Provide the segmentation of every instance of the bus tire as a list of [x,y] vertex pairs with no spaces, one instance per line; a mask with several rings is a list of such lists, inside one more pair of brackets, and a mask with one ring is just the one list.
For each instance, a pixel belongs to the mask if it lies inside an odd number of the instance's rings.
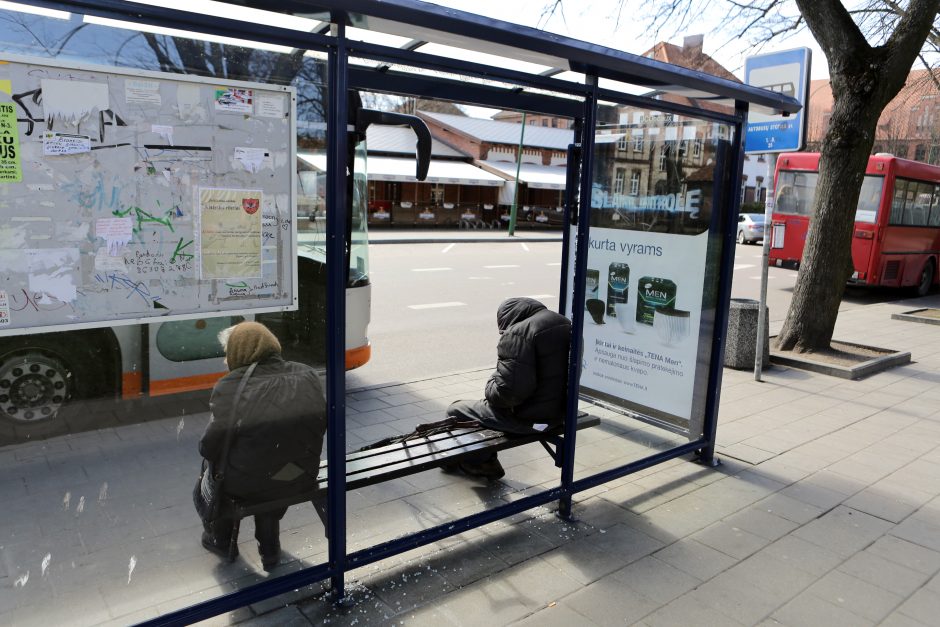
[[17,337],[0,343],[0,435],[18,440],[47,437],[73,431],[72,419],[81,415],[83,423],[91,413],[79,408],[77,401],[94,398],[110,389],[113,394],[113,381],[109,380],[107,368],[96,366],[100,360],[100,351],[108,346],[95,332],[74,332],[68,336],[61,334],[40,334]]
[[929,294],[933,286],[936,268],[935,266],[935,262],[931,257],[925,264],[921,273],[919,282],[915,289],[917,297],[922,297]]

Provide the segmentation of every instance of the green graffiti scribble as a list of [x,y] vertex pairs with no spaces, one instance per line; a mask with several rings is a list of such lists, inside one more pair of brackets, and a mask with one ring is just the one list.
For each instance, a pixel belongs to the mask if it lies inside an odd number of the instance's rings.
[[230,283],[225,283],[226,288],[227,287],[234,288],[248,288],[248,284],[246,282],[242,281],[243,282],[235,283],[236,284]]
[[193,255],[182,251],[193,244],[193,240],[184,243],[182,238],[180,238],[176,246],[176,248],[170,260],[170,263],[176,263],[177,258],[191,260],[195,257]]
[[134,232],[140,232],[144,223],[153,223],[160,224],[167,227],[171,232],[175,232],[171,220],[172,210],[168,210],[163,217],[156,217],[138,207],[128,207],[127,209],[115,210],[111,213],[117,217],[126,217],[132,214],[136,222],[136,227],[133,228]]

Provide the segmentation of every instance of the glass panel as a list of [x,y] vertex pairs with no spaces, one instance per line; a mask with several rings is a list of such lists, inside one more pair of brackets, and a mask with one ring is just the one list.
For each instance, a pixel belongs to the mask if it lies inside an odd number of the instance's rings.
[[[719,187],[729,160],[732,128],[706,121],[668,116],[625,106],[613,111],[600,110],[599,119],[620,119],[619,133],[640,134],[652,150],[641,159],[611,149],[611,144],[595,144],[590,213],[590,241],[587,265],[589,291],[582,306],[586,311],[580,391],[583,399],[601,407],[602,426],[578,435],[578,476],[587,476],[702,437],[707,383],[714,326],[721,239],[719,230],[727,203]],[[628,167],[640,171],[637,195],[618,192],[616,171]],[[701,142],[702,151],[681,150],[683,142]]]
[[[256,545],[254,519],[242,521],[237,560],[231,563],[203,547],[203,527],[194,508],[194,491],[204,455],[220,464],[219,426],[231,423],[235,391],[242,372],[237,354],[262,361],[236,408],[242,424],[230,447],[225,489],[230,495],[277,494],[270,484],[250,482],[259,475],[276,477],[276,488],[295,492],[316,486],[325,434],[322,363],[325,256],[300,255],[299,311],[254,316],[273,332],[288,363],[273,358],[273,343],[258,343],[257,350],[229,350],[229,371],[216,335],[239,318],[228,316],[0,338],[0,461],[4,512],[0,525],[0,615],[0,624],[133,624],[327,559],[327,546],[319,516],[309,501],[290,507],[280,522],[281,565],[266,573]],[[81,219],[47,223],[28,219],[22,234],[32,249],[75,249],[75,289],[113,290],[123,286],[133,299],[149,293],[158,312],[172,314],[174,293],[195,284],[198,243],[179,240],[194,233],[195,187],[259,190],[258,175],[290,171],[290,125],[273,146],[273,136],[250,132],[232,145],[245,148],[247,167],[222,140],[233,120],[251,129],[296,113],[300,152],[323,151],[326,142],[327,64],[299,50],[284,53],[156,32],[136,26],[109,27],[74,16],[65,20],[0,9],[0,85],[0,104],[14,103],[20,144],[25,149],[23,182],[2,185],[6,200],[70,191],[69,201],[57,199],[55,212],[79,202]],[[293,218],[288,177],[282,194],[271,193],[271,202],[241,204],[246,215],[259,215],[260,265],[268,249],[289,244]],[[76,116],[55,115],[49,84],[25,82],[10,54],[27,55],[44,67],[94,74],[70,91]],[[123,190],[141,184],[139,178],[166,192],[152,206],[139,208],[130,237],[101,238],[102,221],[132,209]],[[215,99],[205,90],[237,80],[260,85],[293,85],[298,93],[295,113],[288,98],[263,102],[233,93]],[[325,167],[299,177],[301,212],[307,224],[322,224]],[[91,148],[48,157],[38,133],[48,130],[84,136]],[[219,281],[212,282],[213,299],[239,299],[247,290],[266,289],[261,280]],[[42,178],[50,159],[85,165],[73,179]],[[124,150],[129,175],[118,174],[104,154]],[[10,212],[0,206],[0,242],[9,247]],[[127,67],[137,83],[115,89],[108,80]],[[14,215],[41,218],[45,197]],[[219,551],[231,523],[216,528]],[[23,316],[28,303],[20,297],[11,305]],[[102,142],[99,131],[121,142]],[[319,362],[319,369],[296,362]]]
[[878,214],[878,210],[881,204],[881,200],[884,183],[884,178],[879,176],[866,175],[863,180],[858,206],[856,213],[856,222],[861,222],[874,224],[877,220]]
[[927,226],[934,186],[930,183],[922,182],[917,182],[913,205],[911,208],[911,224],[915,226]]

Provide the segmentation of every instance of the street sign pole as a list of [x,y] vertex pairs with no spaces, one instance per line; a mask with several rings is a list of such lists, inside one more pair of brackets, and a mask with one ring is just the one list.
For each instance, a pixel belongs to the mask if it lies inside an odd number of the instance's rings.
[[770,241],[772,234],[772,217],[775,201],[774,173],[776,166],[776,154],[771,152],[768,164],[769,174],[767,178],[771,183],[767,190],[765,205],[764,230],[762,244],[761,278],[759,304],[754,373],[755,381],[761,382],[762,380],[764,338],[767,332],[768,323],[767,316],[767,293],[769,273],[769,259]]
[[510,237],[514,236],[517,218],[519,187],[519,181],[523,152],[524,138],[526,122],[526,112],[523,112],[519,144],[518,149],[517,164],[513,197],[508,228],[508,234]]

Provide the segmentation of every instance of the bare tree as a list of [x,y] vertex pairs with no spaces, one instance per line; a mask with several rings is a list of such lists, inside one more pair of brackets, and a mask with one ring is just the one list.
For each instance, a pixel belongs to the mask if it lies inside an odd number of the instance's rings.
[[[874,143],[879,116],[904,85],[909,72],[918,61],[930,68],[930,61],[940,49],[939,0],[858,0],[851,10],[835,0],[662,0],[653,5],[649,19],[656,34],[665,29],[677,34],[692,26],[707,11],[722,14],[720,29],[734,37],[746,37],[758,45],[803,28],[808,28],[826,55],[834,100],[832,112],[821,147],[820,173],[811,222],[790,309],[776,342],[779,349],[805,352],[829,349],[845,285],[852,271],[851,242],[855,211],[867,162]],[[932,281],[936,268],[932,261],[923,271]],[[548,10],[558,6],[563,0],[546,3]],[[622,8],[625,0],[616,0]]]

